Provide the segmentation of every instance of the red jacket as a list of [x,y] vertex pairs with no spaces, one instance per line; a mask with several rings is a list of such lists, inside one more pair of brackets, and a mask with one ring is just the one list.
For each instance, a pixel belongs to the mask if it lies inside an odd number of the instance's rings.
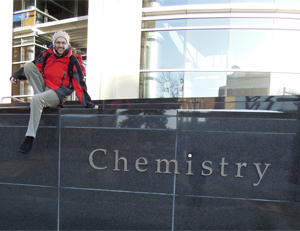
[[[71,93],[75,90],[77,96],[79,100],[84,106],[90,108],[95,106],[91,103],[91,99],[86,89],[86,85],[84,81],[85,69],[82,63],[81,56],[76,55],[79,62],[75,63],[73,70],[73,77],[70,82],[70,77],[68,74],[68,70],[70,59],[71,54],[72,56],[72,50],[70,46],[66,51],[63,56],[59,57],[53,52],[53,45],[51,45],[48,50],[44,52],[36,58],[33,62],[37,67],[42,74],[44,78],[45,84],[54,91],[56,92],[62,104]],[[23,68],[22,68],[13,75],[18,79],[26,79]]]

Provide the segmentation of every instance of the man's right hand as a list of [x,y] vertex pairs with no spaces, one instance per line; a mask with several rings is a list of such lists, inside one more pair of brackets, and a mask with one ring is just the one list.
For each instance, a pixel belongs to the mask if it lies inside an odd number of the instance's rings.
[[16,84],[17,83],[17,79],[16,78],[12,76],[11,78],[10,76],[10,80],[12,84]]

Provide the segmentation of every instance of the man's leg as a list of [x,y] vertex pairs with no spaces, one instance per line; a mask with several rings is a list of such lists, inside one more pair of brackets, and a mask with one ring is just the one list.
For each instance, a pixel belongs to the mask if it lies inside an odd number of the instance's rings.
[[43,107],[50,106],[54,106],[59,105],[60,101],[57,95],[53,90],[46,86],[46,91],[35,95],[31,100],[30,107],[30,117],[27,132],[25,138],[25,140],[18,150],[20,153],[25,154],[29,153],[32,147],[32,143],[34,138],[36,137],[36,133],[38,128],[41,116],[43,109]]
[[26,135],[25,140],[19,149],[19,152],[26,154],[31,150],[32,146],[32,140],[36,137],[36,133],[38,128],[42,112],[44,107],[49,106],[54,106],[59,105],[60,101],[56,93],[51,89],[45,85],[43,77],[34,63],[30,62],[24,65],[24,70],[25,74],[33,89],[35,94],[31,100],[30,107],[30,117],[27,131]]
[[38,94],[45,91],[45,85],[44,80],[42,75],[39,71],[35,64],[31,62],[29,62],[25,64],[24,69],[25,74],[34,91],[34,94]]
[[35,95],[31,100],[30,107],[30,118],[27,131],[26,136],[30,136],[34,138],[36,137],[36,133],[38,128],[42,112],[44,107],[51,106],[55,106],[59,105],[60,101],[57,95],[53,90],[46,86],[46,91]]

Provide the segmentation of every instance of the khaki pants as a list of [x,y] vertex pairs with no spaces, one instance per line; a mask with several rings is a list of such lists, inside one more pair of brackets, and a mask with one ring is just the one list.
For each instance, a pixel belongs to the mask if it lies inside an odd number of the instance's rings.
[[34,63],[28,62],[24,67],[25,74],[34,91],[34,95],[30,103],[30,117],[27,131],[26,136],[31,136],[35,138],[36,134],[39,124],[42,112],[44,107],[51,106],[55,106],[59,105],[60,101],[56,93],[51,89],[45,85],[43,77]]

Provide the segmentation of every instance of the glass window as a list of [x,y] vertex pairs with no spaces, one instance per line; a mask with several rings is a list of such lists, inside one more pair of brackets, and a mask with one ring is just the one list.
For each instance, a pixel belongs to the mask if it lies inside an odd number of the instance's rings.
[[181,5],[185,5],[187,4],[187,0],[143,0],[143,7],[149,7],[166,6],[172,6]]
[[34,8],[35,0],[23,0],[23,9],[27,9]]
[[272,37],[273,35],[272,30],[236,30],[232,29],[230,32],[229,44],[228,63],[228,68],[241,69],[253,69],[255,70],[268,69],[272,67],[272,60],[271,60],[273,48],[272,45]]
[[188,4],[214,4],[218,3],[216,4],[221,3],[230,3],[230,0],[188,0]]
[[270,73],[266,72],[234,72],[230,73],[227,73],[227,96],[254,96],[269,95],[270,87]]
[[13,39],[13,46],[20,45],[21,45],[21,39],[19,38],[17,39]]
[[300,20],[298,19],[274,19],[274,24],[275,28],[276,28],[280,27],[278,28],[293,29],[300,29]]
[[231,3],[274,3],[275,0],[231,0]]
[[24,37],[21,39],[22,43],[23,44],[34,43],[34,37],[33,36],[31,37]]
[[185,35],[185,31],[156,31],[154,32],[143,32],[142,39],[141,69],[175,69],[184,67],[184,51]]
[[[47,6],[48,14],[54,17],[59,20],[62,19],[74,17],[74,7],[75,1],[56,1],[56,3],[51,1],[47,1]],[[62,8],[63,7],[65,8]]]
[[184,78],[184,97],[213,97],[224,96],[225,92],[226,84],[226,72],[186,72]]
[[44,48],[37,46],[35,46],[35,57],[36,57],[46,50],[47,48],[46,47]]
[[24,66],[23,64],[13,64],[12,67],[12,74],[13,74],[18,71],[18,70]]
[[36,7],[40,10],[46,13],[47,11],[47,1],[37,1],[36,3]]
[[175,20],[164,20],[148,21],[144,21],[143,24],[143,28],[168,28],[185,27],[186,25],[186,19],[179,19]]
[[192,27],[203,26],[203,27],[208,26],[208,27],[215,26],[229,26],[229,18],[212,18],[210,19],[205,18],[201,19],[187,19],[187,25],[188,27]]
[[273,19],[267,18],[231,18],[230,21],[230,25],[233,26],[252,26],[250,27],[261,26],[272,27],[273,25]]
[[30,61],[34,59],[34,46],[26,46],[22,47],[22,61]]
[[22,26],[33,26],[35,24],[34,19],[35,17],[34,16],[36,12],[37,11],[29,11],[31,12],[27,12],[21,15],[25,16],[25,17],[22,21]]
[[278,71],[287,71],[291,72],[292,71],[299,72],[300,48],[300,31],[275,30],[274,33],[274,43],[273,58],[272,62],[274,63],[274,68]]
[[190,69],[190,68],[205,69],[215,69],[226,68],[227,59],[228,41],[228,30],[189,30],[187,32],[186,55],[186,59],[185,68]]
[[20,57],[21,51],[20,53],[21,49],[20,47],[15,47],[17,48],[13,48],[12,51],[12,62],[17,62],[21,61],[21,55]]
[[140,97],[145,98],[178,98],[183,97],[183,83],[184,73],[182,72],[174,72],[166,71],[164,72],[157,72],[145,73],[141,73],[140,78]]
[[13,25],[14,29],[16,27],[25,26],[32,25],[30,26],[34,25],[34,17],[35,11],[31,11],[29,12],[18,14],[13,15]]
[[79,0],[78,3],[78,16],[88,15],[88,0]]
[[13,28],[18,27],[20,27],[23,19],[25,18],[25,14],[17,14],[13,15]]
[[272,73],[271,75],[270,88],[270,95],[293,95],[295,94],[300,95],[300,74],[277,73],[276,73]]
[[275,0],[275,3],[300,3],[300,0]]
[[16,11],[22,10],[22,0],[14,0],[13,5],[13,9],[14,13]]
[[35,43],[45,47],[45,48],[49,47],[52,43],[52,42],[47,41],[43,39],[41,38],[43,37],[36,37],[35,39]]

